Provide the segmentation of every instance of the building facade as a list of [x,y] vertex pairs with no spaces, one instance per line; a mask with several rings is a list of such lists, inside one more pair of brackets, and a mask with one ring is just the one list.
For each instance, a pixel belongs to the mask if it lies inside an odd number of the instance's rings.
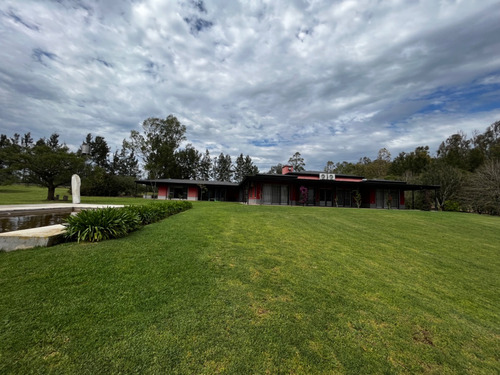
[[437,190],[440,186],[435,186],[408,184],[403,181],[398,181],[367,179],[362,176],[343,175],[314,171],[294,172],[292,166],[284,166],[281,174],[258,174],[251,176],[246,176],[240,184],[227,182],[213,181],[202,181],[167,179],[136,181],[138,183],[155,186],[158,192],[158,199],[214,200],[219,201],[238,201],[253,205],[301,205],[310,206],[343,207],[384,208],[402,209],[406,208],[405,197],[405,191]]
[[239,197],[239,184],[229,182],[194,180],[171,179],[158,179],[154,180],[138,180],[137,183],[150,186],[153,191],[156,198],[161,200],[170,199],[179,199],[195,201],[197,200],[218,201],[238,201]]

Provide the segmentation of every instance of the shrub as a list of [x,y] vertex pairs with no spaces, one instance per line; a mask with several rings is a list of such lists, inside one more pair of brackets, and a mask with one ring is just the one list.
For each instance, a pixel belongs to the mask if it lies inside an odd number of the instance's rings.
[[129,206],[121,208],[107,208],[92,210],[85,210],[67,219],[65,237],[69,240],[96,242],[109,239],[122,237],[144,225],[146,225],[156,222],[174,214],[184,211],[192,207],[191,202],[181,201],[171,201],[167,202],[156,202],[145,205]]
[[166,202],[158,202],[150,203],[146,205],[132,206],[127,206],[125,209],[137,215],[140,219],[143,225],[147,225],[158,221],[175,214],[179,213],[193,207],[192,206],[191,202],[183,201],[170,201]]
[[444,210],[447,211],[452,211],[457,212],[461,211],[461,207],[459,202],[452,200],[446,200],[444,204]]
[[84,210],[75,215],[68,217],[66,224],[66,230],[65,235],[66,239],[71,240],[94,242],[115,238],[123,237],[130,232],[139,228],[141,223],[139,216],[128,210],[108,207],[106,208],[91,210]]

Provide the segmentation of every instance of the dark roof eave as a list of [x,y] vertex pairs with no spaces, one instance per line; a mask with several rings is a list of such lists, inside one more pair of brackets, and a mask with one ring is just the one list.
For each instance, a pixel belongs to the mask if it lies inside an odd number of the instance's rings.
[[213,181],[197,180],[175,179],[151,179],[149,180],[137,180],[134,182],[141,184],[147,185],[158,184],[168,184],[201,185],[220,186],[233,187],[237,187],[240,185],[237,183],[222,181]]
[[252,181],[266,181],[273,180],[277,182],[293,181],[314,184],[348,185],[353,186],[368,186],[388,188],[399,188],[407,191],[430,190],[435,190],[440,189],[440,185],[430,185],[408,184],[404,181],[384,180],[375,180],[349,181],[323,180],[312,180],[306,179],[302,180],[297,178],[299,176],[288,173],[284,175],[274,174],[259,174],[251,176],[246,176],[241,183],[237,183],[221,181],[188,180],[178,179],[169,179],[135,180],[136,183],[147,185],[160,184],[194,185],[220,186],[229,187],[238,187]]

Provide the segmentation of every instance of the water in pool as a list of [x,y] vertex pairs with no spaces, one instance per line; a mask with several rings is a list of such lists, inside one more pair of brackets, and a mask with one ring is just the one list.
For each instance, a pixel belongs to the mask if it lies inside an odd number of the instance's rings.
[[57,224],[62,224],[68,216],[72,213],[68,211],[64,212],[48,212],[44,212],[34,213],[33,212],[22,214],[18,213],[10,215],[0,215],[0,233],[46,226]]

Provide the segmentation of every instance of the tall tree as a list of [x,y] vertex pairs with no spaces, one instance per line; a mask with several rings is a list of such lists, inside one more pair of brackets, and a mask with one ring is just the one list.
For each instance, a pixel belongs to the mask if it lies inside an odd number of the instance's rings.
[[431,162],[431,157],[429,153],[429,146],[419,146],[413,151],[409,153],[401,152],[393,161],[389,169],[389,173],[396,176],[416,176],[422,173]]
[[258,167],[254,165],[250,156],[247,154],[245,158],[242,153],[241,153],[236,160],[236,164],[234,173],[234,177],[235,181],[239,183],[243,180],[245,176],[251,176],[256,174],[259,172]]
[[233,175],[231,158],[229,154],[225,155],[222,152],[214,161],[214,179],[218,181],[224,181],[231,182]]
[[121,176],[127,176],[136,178],[140,176],[139,164],[134,152],[135,151],[130,149],[127,147],[127,143],[124,139],[120,151],[115,151],[112,160],[110,164],[110,173],[114,175]]
[[446,201],[458,198],[460,194],[465,180],[465,176],[463,171],[455,167],[449,165],[442,159],[434,159],[422,175],[422,182],[431,185],[439,185],[440,189],[437,191],[436,200],[439,208],[443,209]]
[[178,169],[176,163],[175,153],[181,142],[185,140],[186,127],[180,123],[178,119],[173,115],[169,115],[166,119],[152,118],[147,119],[142,123],[143,135],[136,131],[132,131],[129,144],[132,149],[143,158],[145,168],[148,173],[148,177],[152,179],[159,178],[174,178],[178,177]]
[[305,171],[305,165],[304,158],[302,158],[300,152],[296,152],[293,156],[289,158],[288,162],[292,167],[293,165],[293,170],[296,172]]
[[354,174],[356,173],[356,169],[354,164],[350,162],[344,161],[342,162],[337,162],[334,167],[333,172],[339,174],[343,174],[347,175]]
[[210,180],[210,178],[212,167],[212,160],[208,149],[207,148],[205,153],[200,161],[198,174],[200,179],[206,181]]
[[471,171],[473,169],[469,162],[471,143],[463,132],[459,132],[448,137],[445,141],[441,143],[437,151],[437,155],[440,159],[444,160],[446,164],[458,168],[462,170],[467,170]]
[[30,132],[26,133],[25,133],[21,139],[21,147],[25,149],[29,149],[30,148],[34,145],[34,141],[32,137]]
[[17,144],[13,143],[13,141],[6,136],[8,135],[0,134],[0,185],[5,185],[13,183],[18,181],[19,177],[16,172],[17,172],[16,160],[19,156],[21,151],[21,147]]
[[185,148],[180,150],[176,152],[176,162],[178,169],[178,177],[182,179],[191,179],[196,180],[199,176],[198,174],[201,157],[201,153],[196,150],[190,143]]
[[489,160],[496,159],[500,159],[500,121],[496,121],[487,128],[485,132],[481,134],[477,134],[473,139],[473,143],[478,154],[479,152],[483,158]]
[[55,133],[47,139],[42,138],[38,140],[34,146],[25,150],[20,154],[19,161],[19,167],[27,169],[28,173],[26,177],[28,181],[48,188],[47,200],[53,200],[56,187],[67,184],[71,181],[72,174],[78,173],[83,169],[84,159],[69,151],[68,147],[63,144],[59,144],[59,135]]
[[500,159],[493,159],[488,161],[478,169],[475,173],[470,176],[468,184],[465,186],[462,198],[465,203],[475,211],[481,213],[487,213],[495,215],[500,215]]
[[107,143],[104,137],[100,136],[93,137],[91,133],[89,133],[86,138],[85,143],[90,147],[90,153],[87,157],[92,164],[92,165],[100,167],[106,170],[109,168],[109,163],[108,156],[110,152],[110,148]]
[[385,148],[383,148],[378,151],[377,159],[372,162],[366,167],[366,172],[367,170],[366,176],[370,178],[383,178],[388,175],[389,168],[391,164],[391,153]]
[[268,172],[270,174],[282,174],[283,165],[280,163],[276,164],[278,165],[272,166]]
[[324,168],[324,172],[327,173],[334,173],[335,167],[335,165],[333,161],[327,161],[327,162]]

